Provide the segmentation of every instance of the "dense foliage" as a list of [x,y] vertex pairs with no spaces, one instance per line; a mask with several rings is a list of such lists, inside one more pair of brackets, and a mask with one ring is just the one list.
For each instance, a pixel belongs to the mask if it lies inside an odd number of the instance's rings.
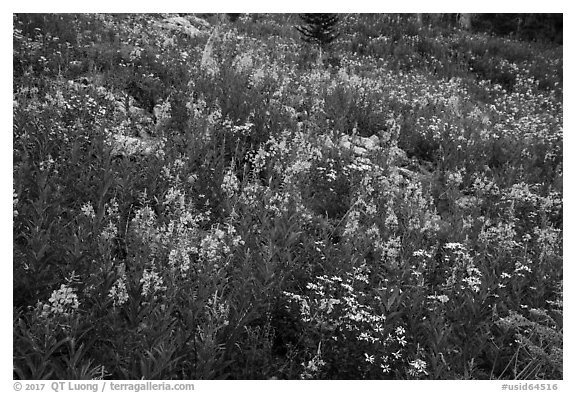
[[337,26],[340,36],[326,56],[316,56],[318,48],[300,40],[298,15],[118,15],[14,14],[13,166],[14,188],[13,307],[14,377],[24,379],[114,378],[119,379],[312,378],[435,379],[562,379],[562,156],[562,46],[548,42],[531,42],[427,24],[419,27],[413,15],[344,15]]
[[508,13],[504,14],[478,14],[474,19],[474,25],[477,30],[487,31],[501,35],[511,35],[519,39],[530,40],[544,40],[553,41],[561,44],[563,41],[563,14],[535,14],[527,13],[523,14]]

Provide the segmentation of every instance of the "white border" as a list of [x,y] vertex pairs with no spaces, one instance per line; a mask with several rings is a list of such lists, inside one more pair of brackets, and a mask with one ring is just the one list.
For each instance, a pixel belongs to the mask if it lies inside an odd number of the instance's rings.
[[[103,0],[95,2],[60,2],[35,0],[9,3],[2,6],[10,9],[10,13],[6,12],[0,14],[1,38],[3,52],[8,58],[12,47],[12,12],[235,12],[392,12],[565,12],[565,21],[570,22],[572,15],[566,1],[541,1],[511,2],[490,0],[476,3],[448,1],[397,3],[382,1],[313,2],[309,0],[294,0],[283,2],[225,1],[211,2],[187,1],[172,1],[125,3],[119,1]],[[573,48],[570,37],[574,37],[574,24],[566,23],[564,35],[566,39],[564,75],[565,105],[564,162],[565,183],[564,192],[564,246],[564,328],[564,381],[558,381],[560,387],[558,391],[568,391],[569,386],[576,387],[574,373],[576,369],[573,356],[575,347],[574,328],[574,286],[571,281],[574,277],[574,249],[576,233],[571,224],[575,222],[573,204],[575,196],[573,188],[575,171],[574,154],[570,154],[575,138],[573,107],[574,71]],[[0,284],[2,311],[5,312],[2,325],[2,355],[0,359],[0,385],[6,393],[12,391],[12,251],[12,213],[11,209],[12,183],[12,134],[11,129],[12,109],[12,62],[7,60],[2,63],[5,86],[1,108],[5,124],[0,145],[2,186],[0,216],[6,259]],[[359,389],[375,391],[382,388],[403,390],[422,389],[435,391],[474,392],[500,391],[501,381],[357,381],[271,381],[253,382],[245,381],[233,382],[197,381],[196,391],[228,390],[273,391],[292,391],[297,390],[312,391],[349,392]]]

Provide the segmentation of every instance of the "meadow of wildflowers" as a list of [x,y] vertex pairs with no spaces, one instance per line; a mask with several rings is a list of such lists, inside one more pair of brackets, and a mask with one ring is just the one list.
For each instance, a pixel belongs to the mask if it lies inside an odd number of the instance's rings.
[[322,50],[299,39],[297,15],[244,15],[230,20],[221,15],[31,14],[13,16],[13,308],[14,378],[25,379],[563,379],[562,139],[563,117],[562,46],[551,42],[528,41],[438,26],[417,26],[415,15],[350,15],[340,20],[338,39]]

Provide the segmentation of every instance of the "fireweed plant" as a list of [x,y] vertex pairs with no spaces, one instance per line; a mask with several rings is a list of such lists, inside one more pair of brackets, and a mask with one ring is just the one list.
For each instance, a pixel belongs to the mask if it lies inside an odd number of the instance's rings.
[[460,31],[439,26],[418,27],[413,16],[355,15],[342,19],[338,39],[323,52],[299,39],[296,15],[244,15],[232,22],[219,15],[14,15],[13,165],[13,351],[14,377],[21,379],[283,379],[562,379],[562,369],[562,175],[562,46]]

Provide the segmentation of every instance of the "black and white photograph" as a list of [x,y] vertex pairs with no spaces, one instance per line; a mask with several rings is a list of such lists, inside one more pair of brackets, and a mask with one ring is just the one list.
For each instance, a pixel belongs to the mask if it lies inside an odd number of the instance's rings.
[[300,13],[296,6],[291,13],[16,12],[12,14],[12,317],[12,377],[20,387],[30,380],[67,380],[62,392],[86,390],[92,385],[75,380],[126,380],[144,383],[180,383],[180,391],[194,391],[193,380],[498,380],[504,390],[524,389],[519,381],[533,381],[538,390],[553,390],[563,376],[563,13],[457,13],[381,13],[370,12]]

